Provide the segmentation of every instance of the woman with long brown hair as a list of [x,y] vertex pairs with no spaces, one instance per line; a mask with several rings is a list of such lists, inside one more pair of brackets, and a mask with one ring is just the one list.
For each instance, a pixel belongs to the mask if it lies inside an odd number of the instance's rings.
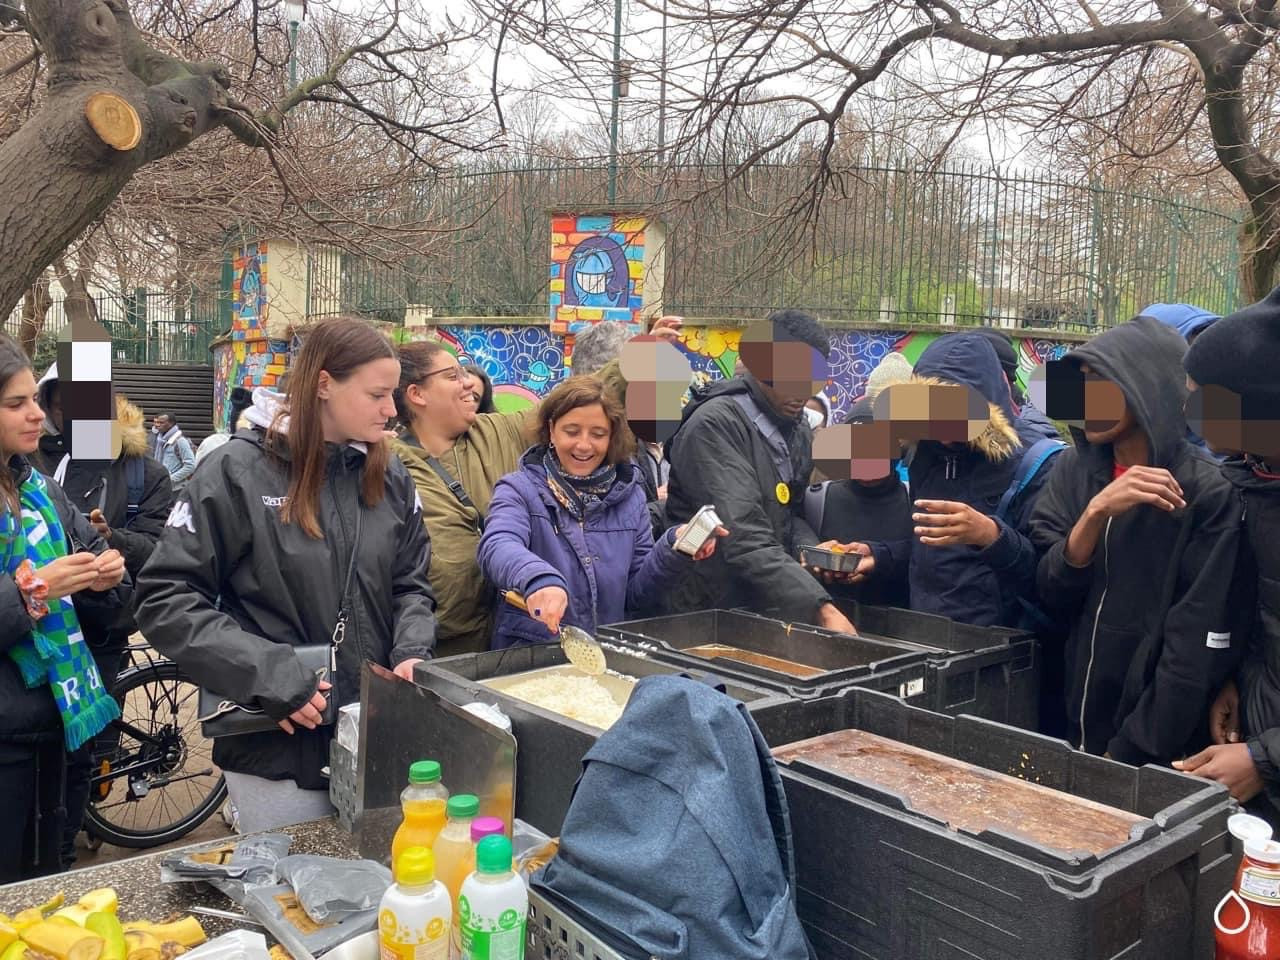
[[37,388],[28,357],[11,338],[0,333],[0,537],[0,884],[59,871],[68,753],[77,750],[119,715],[118,707],[103,684],[83,631],[104,630],[119,617],[130,596],[124,558],[97,533],[56,483],[33,470],[27,459],[37,452],[45,414],[36,401]]
[[[333,727],[323,721],[330,699],[341,705],[358,699],[361,662],[368,659],[410,679],[414,663],[429,656],[435,641],[434,598],[426,576],[430,550],[414,485],[402,464],[390,455],[384,434],[401,368],[388,338],[361,320],[339,318],[319,323],[307,333],[292,370],[286,396],[259,387],[246,417],[253,426],[210,454],[178,499],[156,551],[139,578],[138,624],[150,642],[239,715],[241,706],[275,721],[279,729],[217,737],[213,759],[224,771],[242,832],[270,829],[331,813],[323,777]],[[323,644],[336,657],[335,689],[299,660]]]

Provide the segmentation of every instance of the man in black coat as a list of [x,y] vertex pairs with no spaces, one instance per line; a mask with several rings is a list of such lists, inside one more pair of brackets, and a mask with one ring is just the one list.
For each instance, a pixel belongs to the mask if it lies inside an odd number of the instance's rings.
[[1235,799],[1280,827],[1280,379],[1276,365],[1280,352],[1280,291],[1277,287],[1267,298],[1219,321],[1197,336],[1183,361],[1192,393],[1187,405],[1192,426],[1216,452],[1229,455],[1221,471],[1245,500],[1245,561],[1237,578],[1240,597],[1236,604],[1250,619],[1243,629],[1244,661],[1235,679],[1228,683],[1210,713],[1210,731],[1216,743],[1180,765],[1182,770],[1225,784]]
[[[781,386],[797,377],[791,368],[811,364],[813,356],[829,357],[830,347],[827,335],[814,316],[795,309],[771,314],[773,344],[743,345],[743,350],[772,354],[773,384],[743,368],[730,380],[717,382],[697,394],[686,407],[680,427],[668,443],[667,458],[671,465],[666,513],[668,524],[683,524],[704,504],[712,504],[730,533],[717,550],[663,600],[670,612],[745,606],[759,613],[852,634],[854,627],[834,605],[825,588],[798,563],[795,552],[800,545],[818,543],[818,537],[803,518],[803,500],[812,469],[812,432],[801,412],[814,391]],[[758,372],[769,368],[769,356],[758,362],[746,360]]]

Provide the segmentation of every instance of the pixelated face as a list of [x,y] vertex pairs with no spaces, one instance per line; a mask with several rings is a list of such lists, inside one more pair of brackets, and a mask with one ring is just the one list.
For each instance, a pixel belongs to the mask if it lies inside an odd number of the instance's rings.
[[1272,463],[1280,459],[1280,396],[1249,400],[1220,385],[1206,385],[1201,387],[1188,377],[1189,394],[1185,407],[1188,423],[1215,451],[1225,454],[1248,453]]
[[762,386],[771,403],[785,416],[798,418],[807,401],[825,386],[829,371],[828,363],[818,350],[806,343],[783,339],[780,330],[776,331],[773,323],[765,321],[753,325],[744,331],[740,340],[739,354],[742,364]]
[[620,355],[620,371],[627,381],[626,398],[626,412],[631,430],[638,438],[651,443],[662,443],[671,437],[679,426],[683,412],[682,401],[689,385],[692,369],[688,357],[667,340],[651,335],[634,337],[624,345]]
[[1082,429],[1090,444],[1103,444],[1112,442],[1135,427],[1136,421],[1118,384],[1102,377],[1084,363],[1078,365],[1065,359],[1048,362],[1033,372],[1028,387],[1033,401],[1053,419],[1060,420]]
[[34,453],[38,447],[45,414],[36,400],[36,381],[30,369],[23,369],[11,377],[0,393],[0,451],[6,460],[15,455],[25,456]]
[[894,462],[901,454],[901,445],[894,435],[893,424],[872,420],[862,423],[833,425],[815,432],[813,447],[814,467],[833,480],[850,479],[865,483],[882,481],[894,471]]
[[550,438],[557,458],[565,472],[574,476],[587,476],[602,465],[607,455],[612,435],[611,423],[601,404],[596,403],[572,409],[550,425]]
[[323,404],[321,417],[326,441],[337,443],[357,442],[371,444],[379,442],[389,419],[395,415],[393,392],[400,381],[400,363],[392,358],[382,358],[357,366],[345,380],[337,380],[321,370],[318,395]]
[[988,400],[979,392],[967,386],[946,384],[902,383],[885,388],[876,398],[873,407],[875,421],[891,424],[895,436],[905,444],[927,440],[950,445],[966,444],[980,437],[987,427],[990,415]]
[[57,354],[62,430],[74,458],[88,460],[114,460],[120,455],[121,441],[119,425],[116,421],[116,405],[111,382],[111,340],[105,328],[93,321],[78,319],[68,324],[59,332]]

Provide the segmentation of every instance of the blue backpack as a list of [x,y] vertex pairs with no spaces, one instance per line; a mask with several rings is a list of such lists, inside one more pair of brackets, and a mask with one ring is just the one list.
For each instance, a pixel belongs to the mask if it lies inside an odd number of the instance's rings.
[[[1044,466],[1067,446],[1061,439],[1049,437],[1041,439],[1024,451],[1012,481],[999,502],[995,516],[1006,523],[1013,504]],[[1061,627],[1036,603],[1021,596],[1018,601],[1025,619],[1025,626],[1043,635],[1061,633]]]
[[737,960],[808,960],[814,955],[796,914],[794,852],[784,787],[765,740],[742,704],[700,682],[676,675],[656,675],[640,679],[621,718],[589,751],[561,832],[559,854],[531,879],[533,888],[625,957],[682,960],[689,958],[733,958]]

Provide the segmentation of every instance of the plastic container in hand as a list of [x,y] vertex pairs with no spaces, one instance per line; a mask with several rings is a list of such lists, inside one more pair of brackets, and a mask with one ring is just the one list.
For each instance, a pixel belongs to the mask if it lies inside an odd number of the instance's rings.
[[441,766],[435,760],[420,760],[411,765],[409,771],[409,784],[401,795],[403,819],[394,836],[391,849],[393,874],[402,854],[411,847],[422,847],[431,850],[446,821],[446,806],[450,794],[441,780]]
[[380,960],[447,960],[452,940],[452,903],[447,889],[435,877],[435,866],[432,851],[422,847],[411,847],[397,859],[395,873],[398,879],[384,894],[379,907],[378,923]]
[[512,870],[512,845],[505,836],[497,835],[483,838],[476,848],[477,870],[464,881],[458,903],[459,910],[463,960],[523,960],[526,941],[526,927],[528,912],[528,894],[524,881]]

